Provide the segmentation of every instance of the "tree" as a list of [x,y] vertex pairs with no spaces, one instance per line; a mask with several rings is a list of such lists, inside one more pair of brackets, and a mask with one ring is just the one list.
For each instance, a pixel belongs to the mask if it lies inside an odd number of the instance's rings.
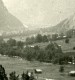
[[45,62],[46,56],[46,54],[42,48],[37,55],[37,60],[39,60],[41,62]]
[[21,76],[22,80],[29,80],[28,71],[25,73],[23,72],[22,76],[21,74],[22,78]]
[[41,43],[42,41],[42,35],[40,34],[39,33],[36,37],[36,42]]
[[37,45],[33,47],[35,48],[34,49],[39,51],[40,49],[41,48]]
[[42,38],[43,43],[44,42],[48,42],[48,39],[46,35],[45,34]]
[[75,50],[75,47],[73,47],[73,50]]
[[59,71],[60,72],[64,72],[64,66],[60,66]]
[[33,72],[31,72],[31,76],[30,76],[29,80],[34,80],[35,79],[34,76]]
[[21,80],[26,80],[26,76],[24,72],[23,73],[21,76],[23,76],[21,78],[23,79]]
[[2,37],[0,35],[0,44],[4,43],[4,41]]
[[54,43],[50,43],[50,45],[49,43],[45,49],[47,50],[51,50],[54,51],[55,49]]
[[8,80],[7,75],[6,75],[4,67],[1,65],[0,66],[0,80]]
[[34,52],[35,52],[34,48],[30,47],[26,47],[24,50],[25,58],[29,61],[33,60],[34,59],[36,58],[33,56],[35,56]]
[[19,48],[23,48],[24,44],[22,41],[18,41],[17,44],[18,49]]
[[8,46],[12,46],[10,47],[16,46],[16,40],[11,38],[7,41]]
[[[48,60],[51,60],[52,61],[55,62],[54,60],[56,60],[56,62],[59,62],[59,59],[62,54],[62,50],[61,50],[61,47],[58,46],[56,43],[51,43],[47,45],[47,47],[45,48],[46,54],[48,56],[47,58],[48,58]],[[56,60],[56,59],[58,59]],[[58,61],[57,61],[58,60]]]
[[46,45],[48,46],[44,49],[46,49],[46,53],[49,57],[49,61],[50,60],[54,59],[52,58],[55,57],[56,51],[56,49],[53,43],[48,44],[50,45]]
[[26,44],[31,44],[35,43],[35,39],[32,35],[32,37],[27,37],[26,40]]
[[66,38],[65,43],[69,44],[67,43],[69,43],[69,38]]
[[12,80],[19,80],[19,76],[20,75],[16,76],[16,72],[14,71],[15,72],[11,72],[10,75],[9,79]]
[[26,39],[26,44],[30,44],[30,38],[28,36]]
[[35,43],[35,39],[32,35],[31,40],[31,44]]

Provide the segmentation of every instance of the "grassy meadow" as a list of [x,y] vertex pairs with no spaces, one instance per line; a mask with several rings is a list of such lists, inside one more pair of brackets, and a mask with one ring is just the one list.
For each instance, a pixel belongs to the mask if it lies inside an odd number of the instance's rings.
[[38,77],[39,77],[38,80],[43,80],[40,78],[46,78],[58,80],[75,80],[75,77],[72,77],[68,76],[68,72],[72,70],[74,70],[74,66],[72,65],[63,65],[65,66],[65,70],[64,73],[60,73],[59,70],[60,65],[56,65],[49,63],[45,63],[34,61],[30,62],[25,60],[23,60],[19,58],[12,58],[4,56],[0,56],[0,64],[2,64],[5,69],[7,74],[8,74],[13,71],[16,71],[17,74],[21,75],[23,71],[26,72],[27,70],[32,71],[34,69],[39,68],[43,70],[42,74],[39,74]]

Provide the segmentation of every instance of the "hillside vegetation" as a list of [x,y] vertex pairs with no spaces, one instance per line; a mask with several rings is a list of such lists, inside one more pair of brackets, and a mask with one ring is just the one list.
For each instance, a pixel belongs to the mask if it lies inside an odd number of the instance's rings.
[[[53,41],[51,42],[55,42],[60,46],[61,46],[62,51],[65,52],[75,52],[75,50],[73,50],[73,47],[75,47],[75,38],[71,38],[70,37],[69,42],[68,44],[65,43],[65,39]],[[41,48],[45,48],[49,43],[50,42],[44,42],[46,43],[41,42],[43,43],[37,43],[33,44],[33,46],[37,45]],[[31,45],[30,44],[30,46],[31,46]]]

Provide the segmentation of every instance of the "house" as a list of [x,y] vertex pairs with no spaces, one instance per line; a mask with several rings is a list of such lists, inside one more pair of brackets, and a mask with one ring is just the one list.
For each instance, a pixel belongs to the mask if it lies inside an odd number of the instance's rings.
[[41,74],[42,72],[42,70],[40,69],[34,69],[35,74]]

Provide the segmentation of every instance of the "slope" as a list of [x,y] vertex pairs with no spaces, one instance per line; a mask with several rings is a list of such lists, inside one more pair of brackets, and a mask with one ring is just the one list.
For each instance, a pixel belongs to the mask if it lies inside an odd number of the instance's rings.
[[25,28],[21,22],[14,16],[8,12],[7,8],[5,7],[3,2],[1,1],[3,0],[0,0],[0,32],[10,31],[8,32],[12,31],[17,30],[24,30]]

